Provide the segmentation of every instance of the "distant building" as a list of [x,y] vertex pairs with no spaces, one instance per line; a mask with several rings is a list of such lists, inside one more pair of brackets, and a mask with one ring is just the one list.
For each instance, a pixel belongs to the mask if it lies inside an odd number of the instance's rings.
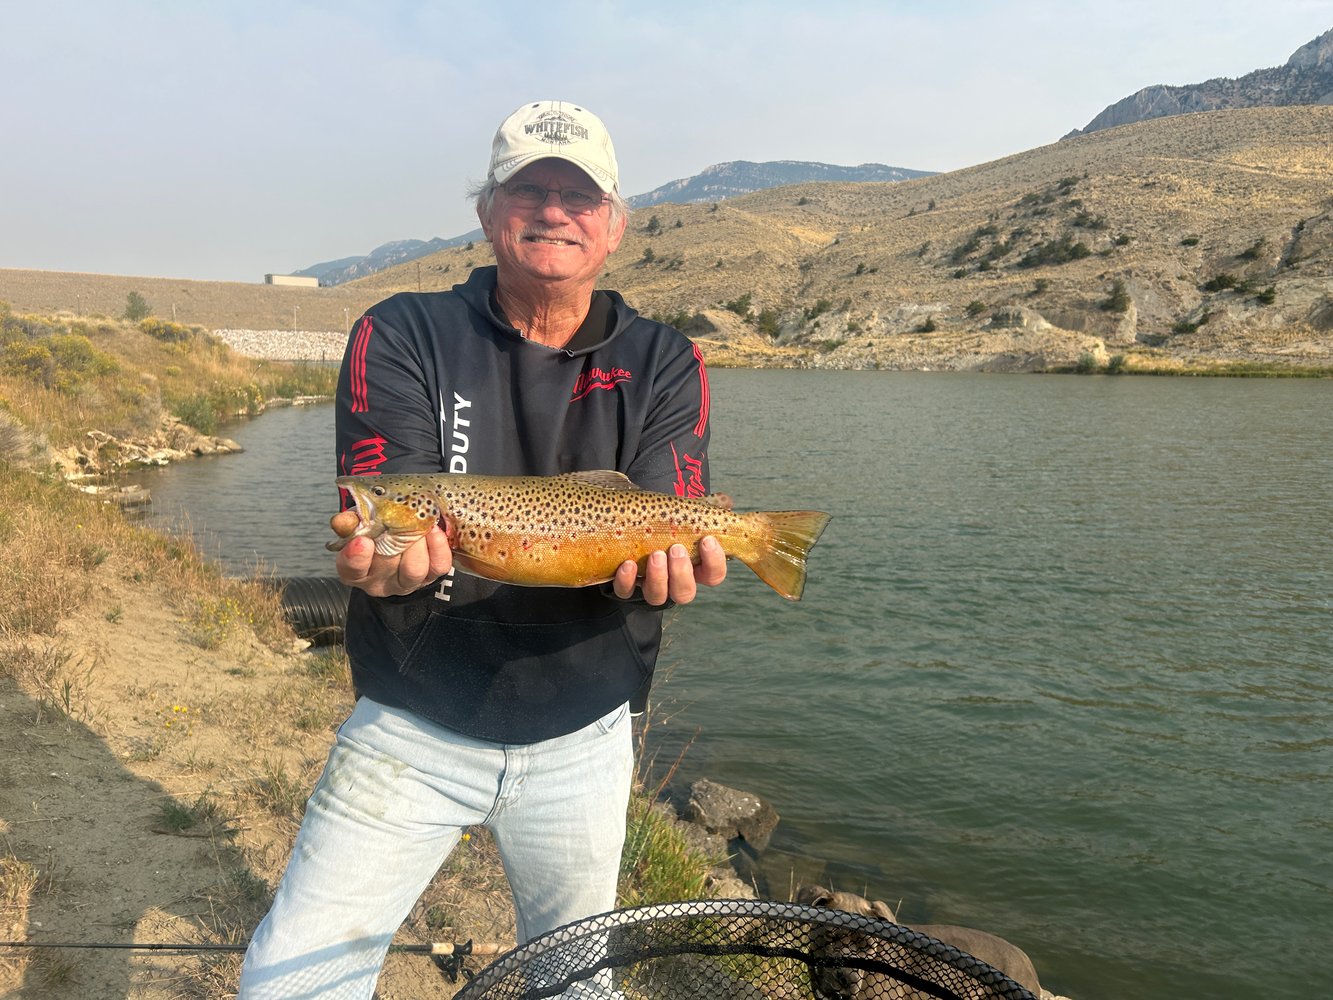
[[314,277],[279,274],[264,274],[265,284],[276,285],[311,287],[319,287],[319,279]]

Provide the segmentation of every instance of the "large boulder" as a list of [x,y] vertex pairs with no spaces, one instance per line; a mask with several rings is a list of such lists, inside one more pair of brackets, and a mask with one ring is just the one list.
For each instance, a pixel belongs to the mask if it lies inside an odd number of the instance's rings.
[[686,819],[701,826],[709,832],[730,840],[740,837],[757,852],[765,848],[780,817],[769,803],[755,794],[731,788],[706,779],[701,779],[691,784],[689,795],[684,811]]

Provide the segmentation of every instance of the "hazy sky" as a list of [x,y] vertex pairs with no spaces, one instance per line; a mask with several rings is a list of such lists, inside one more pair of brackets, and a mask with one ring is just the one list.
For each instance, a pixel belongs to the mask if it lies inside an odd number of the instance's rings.
[[371,250],[387,240],[460,235],[477,225],[463,189],[484,175],[491,136],[500,120],[522,102],[553,97],[585,104],[606,120],[618,149],[623,194],[634,195],[721,161],[788,159],[946,171],[1046,145],[1145,85],[1191,83],[1283,64],[1293,51],[1333,26],[1333,0],[894,0],[599,2],[247,0],[0,0],[0,266],[245,281]]

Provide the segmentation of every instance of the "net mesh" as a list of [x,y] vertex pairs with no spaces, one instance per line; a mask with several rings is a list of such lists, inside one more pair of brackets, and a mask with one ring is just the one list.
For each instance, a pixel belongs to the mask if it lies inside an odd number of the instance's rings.
[[701,900],[624,909],[566,925],[515,949],[476,974],[455,1000],[538,1000],[549,996],[584,1000],[914,1000],[918,998],[1036,1000],[1032,993],[990,966],[950,946],[897,924],[851,913],[784,902],[752,900]]

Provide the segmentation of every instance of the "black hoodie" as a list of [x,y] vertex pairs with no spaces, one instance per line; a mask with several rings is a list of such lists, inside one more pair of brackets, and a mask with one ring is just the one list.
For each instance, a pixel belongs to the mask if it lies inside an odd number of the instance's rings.
[[[371,308],[351,332],[337,391],[336,432],[338,475],[453,471],[497,475],[546,475],[593,469],[616,469],[644,488],[689,497],[708,493],[709,390],[699,349],[675,329],[640,316],[615,292],[597,291],[588,317],[565,349],[553,349],[524,339],[495,307],[496,268],[486,266],[448,293],[400,293]],[[614,597],[608,585],[576,589],[516,587],[453,572],[429,587],[403,597],[373,598],[354,588],[349,606],[345,641],[357,694],[414,712],[457,732],[500,743],[528,744],[576,731],[628,700],[641,707],[652,677],[661,637],[660,609]]]

